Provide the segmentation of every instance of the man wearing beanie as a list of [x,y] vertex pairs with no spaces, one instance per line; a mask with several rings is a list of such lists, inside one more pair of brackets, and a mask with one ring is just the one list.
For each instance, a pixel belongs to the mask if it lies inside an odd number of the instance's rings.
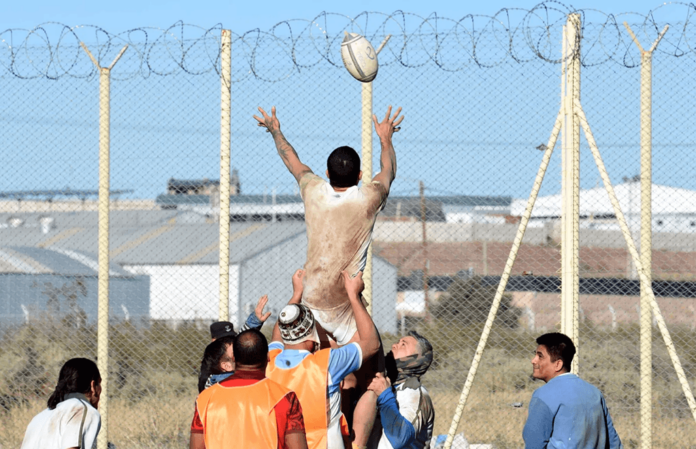
[[363,362],[371,357],[379,350],[380,344],[376,328],[360,299],[360,294],[364,287],[361,273],[353,278],[343,271],[344,282],[355,318],[358,337],[357,341],[336,349],[330,348],[319,350],[320,342],[314,316],[309,308],[301,304],[303,270],[298,270],[293,277],[293,296],[289,303],[281,312],[273,331],[272,342],[269,346],[269,362],[266,371],[268,378],[296,392],[303,409],[308,448],[345,448],[341,426],[346,424],[342,419],[340,383],[346,376],[360,368]]

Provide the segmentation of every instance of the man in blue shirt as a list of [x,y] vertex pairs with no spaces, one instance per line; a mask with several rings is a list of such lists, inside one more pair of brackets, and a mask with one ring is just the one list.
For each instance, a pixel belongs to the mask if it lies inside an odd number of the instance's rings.
[[547,333],[536,339],[538,345],[532,360],[534,378],[543,380],[546,384],[535,391],[529,405],[529,415],[523,431],[525,449],[622,449],[623,445],[614,427],[602,393],[597,388],[570,372],[571,363],[576,352],[575,346],[570,338],[560,333]]

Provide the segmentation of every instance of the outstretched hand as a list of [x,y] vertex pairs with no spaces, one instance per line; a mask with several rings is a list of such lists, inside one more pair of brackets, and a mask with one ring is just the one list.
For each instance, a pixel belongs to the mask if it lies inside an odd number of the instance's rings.
[[268,295],[263,295],[265,296],[260,297],[254,311],[256,317],[262,324],[271,316],[271,312],[264,313],[264,308],[268,301]]
[[280,131],[280,124],[278,119],[276,115],[276,109],[274,105],[271,110],[271,116],[269,116],[263,108],[259,107],[258,108],[263,117],[259,117],[255,115],[253,116],[258,122],[258,126],[265,127],[267,132],[273,133],[279,131]]
[[355,277],[351,277],[349,273],[345,269],[342,273],[345,288],[349,295],[349,297],[358,298],[364,289],[363,272],[359,271]]
[[393,117],[391,115],[392,107],[390,105],[382,122],[378,122],[376,115],[373,114],[373,120],[376,132],[381,140],[390,140],[394,132],[398,132],[400,129],[400,124],[405,116],[399,117],[402,109],[401,107],[398,108]]

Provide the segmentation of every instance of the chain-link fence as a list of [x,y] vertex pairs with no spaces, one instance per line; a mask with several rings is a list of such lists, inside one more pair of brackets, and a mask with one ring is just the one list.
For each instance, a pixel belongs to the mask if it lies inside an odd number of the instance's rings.
[[[18,447],[30,418],[43,408],[64,360],[77,356],[97,357],[99,128],[99,72],[79,43],[84,42],[101,66],[108,66],[127,43],[129,47],[111,70],[111,180],[108,438],[117,448],[178,447],[187,444],[196,393],[197,372],[211,322],[218,319],[218,264],[220,197],[220,27],[203,29],[179,23],[166,30],[144,28],[113,35],[99,28],[44,25],[32,31],[10,30],[0,33],[0,271],[0,447]],[[424,18],[406,14],[321,15],[313,20],[283,22],[268,32],[232,33],[230,251],[229,318],[239,327],[262,294],[270,294],[271,323],[291,294],[290,275],[306,261],[304,211],[296,183],[283,165],[269,136],[252,120],[258,106],[276,106],[283,131],[305,164],[321,175],[330,150],[343,144],[361,149],[361,85],[343,69],[339,49],[344,30],[365,34],[375,46],[389,33],[393,36],[379,56],[380,70],[373,84],[374,112],[380,117],[389,105],[404,107],[403,129],[394,138],[399,168],[386,206],[374,227],[373,316],[387,347],[408,330],[419,329],[435,346],[435,363],[423,379],[436,408],[435,436],[447,433],[541,161],[560,106],[563,58],[562,29],[572,9],[551,1],[532,10],[507,9],[494,17]],[[696,143],[692,135],[696,27],[691,20],[694,7],[674,4],[648,14],[616,16],[581,10],[581,102],[634,240],[641,246],[641,54],[621,22],[626,20],[646,50],[664,28],[659,14],[667,8],[684,18],[672,24],[652,56],[652,286],[691,389],[696,377],[696,210],[696,168],[689,152]],[[550,162],[458,428],[469,442],[515,448],[523,445],[521,436],[531,395],[539,385],[530,379],[534,338],[561,326],[562,154],[560,140]],[[625,447],[638,447],[641,440],[640,279],[583,133],[580,145],[578,272],[579,374],[602,390]],[[652,330],[652,441],[654,447],[691,447],[696,439],[696,424],[658,328]],[[375,144],[373,166],[378,167],[379,150]]]

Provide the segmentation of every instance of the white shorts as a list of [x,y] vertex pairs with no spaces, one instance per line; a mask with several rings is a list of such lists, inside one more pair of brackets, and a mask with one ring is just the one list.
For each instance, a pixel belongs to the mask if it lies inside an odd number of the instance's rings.
[[344,305],[328,310],[314,309],[310,307],[316,320],[324,329],[327,333],[331,334],[338,345],[341,346],[349,343],[357,331],[357,326],[350,302],[346,302]]

